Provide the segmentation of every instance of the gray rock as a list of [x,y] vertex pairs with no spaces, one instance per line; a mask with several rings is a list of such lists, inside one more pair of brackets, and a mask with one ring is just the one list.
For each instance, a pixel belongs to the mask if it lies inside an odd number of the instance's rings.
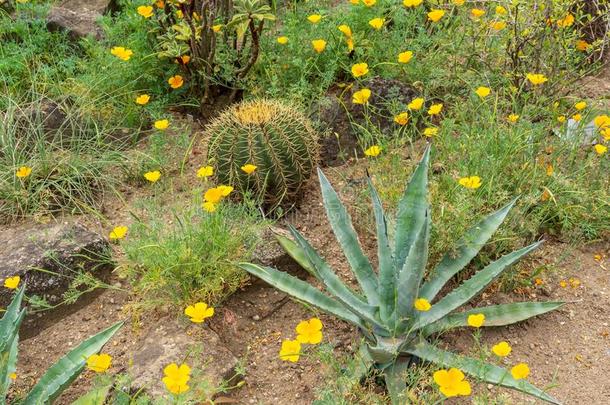
[[[0,234],[0,280],[17,275],[21,276],[22,282],[27,282],[27,294],[50,298],[50,301],[58,300],[69,285],[72,278],[81,271],[96,271],[101,276],[110,263],[110,255],[108,242],[101,236],[88,230],[81,225],[68,222],[45,224],[28,224],[5,229]],[[0,288],[0,305],[6,305],[11,299],[13,292],[5,288]]]
[[218,335],[207,326],[189,323],[185,320],[169,316],[158,321],[138,343],[138,350],[134,353],[129,371],[132,378],[132,388],[137,389],[143,388],[148,394],[155,397],[168,394],[162,382],[163,370],[166,366],[172,363],[180,364],[185,363],[193,370],[198,369],[202,374],[204,379],[213,386],[235,377],[235,369],[238,364],[238,360],[229,349],[223,345]]
[[103,33],[97,21],[102,15],[117,8],[115,0],[64,0],[59,4],[52,7],[47,17],[47,26],[49,30],[66,30],[72,39],[78,39],[91,35],[97,39],[103,38]]

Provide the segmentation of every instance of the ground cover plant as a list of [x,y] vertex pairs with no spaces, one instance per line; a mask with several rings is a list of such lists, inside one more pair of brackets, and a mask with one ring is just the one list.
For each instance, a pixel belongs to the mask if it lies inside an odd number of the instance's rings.
[[[35,337],[49,337],[49,353],[57,340],[83,341],[88,325],[132,319],[132,328],[123,328],[103,354],[98,344],[72,364],[77,372],[88,369],[56,403],[180,403],[248,401],[255,403],[442,403],[449,398],[468,395],[473,403],[511,403],[525,396],[496,386],[509,387],[552,403],[582,400],[604,402],[599,393],[573,387],[603,375],[596,361],[608,332],[601,320],[605,295],[589,296],[584,280],[603,285],[610,225],[608,62],[610,4],[604,0],[514,1],[422,0],[276,1],[120,0],[95,22],[103,36],[78,38],[47,29],[47,15],[57,2],[42,0],[0,0],[0,223],[7,226],[76,219],[108,237],[116,268],[107,283],[78,275],[63,296],[74,317],[36,297],[28,297],[29,322],[23,322],[22,362],[15,371],[13,344],[4,348],[3,394],[20,401],[38,381],[30,377],[50,366]],[[236,381],[223,369],[210,379],[207,360],[189,348],[153,364],[145,384],[133,364],[164,351],[157,347],[142,356],[137,347],[166,326],[174,338],[170,349],[191,347],[186,340],[233,358],[243,380]],[[9,337],[16,335],[23,314],[14,300],[0,323],[15,317]],[[589,255],[578,257],[585,267],[560,270],[559,262],[573,250]],[[105,289],[86,306],[79,297],[93,288]],[[24,282],[9,273],[3,287],[14,291]],[[268,255],[279,243],[293,257]],[[285,292],[288,297],[249,276],[248,272]],[[577,328],[575,319],[590,319],[586,328]],[[273,223],[277,241],[263,231]],[[535,356],[548,355],[547,366]],[[290,228],[291,240],[280,228]]]

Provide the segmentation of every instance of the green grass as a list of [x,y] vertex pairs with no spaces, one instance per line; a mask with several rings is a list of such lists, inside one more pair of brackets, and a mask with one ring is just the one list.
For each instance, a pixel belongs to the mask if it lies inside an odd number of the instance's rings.
[[199,190],[194,202],[178,203],[169,207],[154,198],[143,200],[137,209],[145,214],[140,217],[130,226],[128,236],[122,244],[127,261],[122,273],[130,281],[137,304],[145,308],[176,306],[181,307],[202,301],[214,306],[242,286],[248,279],[247,274],[234,264],[248,259],[259,240],[259,235],[266,223],[260,220],[256,207],[250,204],[234,204],[228,201],[223,202],[215,213],[210,214],[202,211]]

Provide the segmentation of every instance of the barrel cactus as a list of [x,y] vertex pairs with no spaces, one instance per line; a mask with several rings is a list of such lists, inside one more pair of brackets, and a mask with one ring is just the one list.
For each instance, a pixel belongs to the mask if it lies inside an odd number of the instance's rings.
[[312,174],[317,162],[319,150],[317,133],[308,119],[295,108],[274,100],[258,99],[260,100],[245,101],[228,108],[207,126],[206,131],[210,136],[208,151],[208,158],[216,168],[216,174],[220,183],[230,185],[242,193],[250,192],[256,200],[262,203],[270,210],[296,202],[305,183]]

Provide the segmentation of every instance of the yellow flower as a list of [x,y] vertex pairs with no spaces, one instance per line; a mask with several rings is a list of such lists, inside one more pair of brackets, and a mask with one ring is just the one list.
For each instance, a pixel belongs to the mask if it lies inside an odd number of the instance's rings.
[[467,320],[467,324],[472,327],[477,328],[481,327],[484,323],[485,319],[485,315],[483,314],[472,314],[468,316]]
[[415,98],[409,103],[407,107],[411,110],[418,110],[422,108],[424,103],[424,99],[422,98]]
[[447,370],[442,369],[437,371],[433,374],[433,378],[436,384],[439,385],[439,389],[444,396],[448,397],[463,396],[467,396],[471,394],[471,388],[469,382],[465,380],[464,374],[459,370],[455,368]]
[[284,361],[297,362],[299,359],[301,347],[301,343],[297,340],[283,340],[279,355],[280,359]]
[[95,372],[100,373],[105,372],[111,365],[112,358],[110,355],[103,353],[99,354],[94,354],[88,357],[86,361],[87,365],[87,368]]
[[150,182],[153,183],[157,182],[160,178],[161,177],[161,173],[158,171],[151,171],[144,174],[144,178]]
[[429,301],[427,299],[423,298],[417,298],[414,302],[414,307],[417,311],[424,312],[428,311],[431,309],[431,305]]
[[26,178],[30,176],[32,171],[32,168],[27,166],[20,166],[15,173],[16,177],[21,178]]
[[18,286],[20,282],[20,276],[14,276],[12,277],[6,278],[4,281],[4,287],[10,289],[16,289]]
[[511,123],[516,123],[518,120],[520,116],[516,114],[510,114],[507,118],[507,120]]
[[409,62],[412,59],[413,53],[412,51],[405,51],[398,54],[398,62],[401,63],[405,64]]
[[511,368],[511,374],[513,378],[517,380],[524,379],[528,377],[530,373],[530,369],[526,363],[520,363]]
[[241,166],[241,170],[247,174],[249,175],[250,174],[254,172],[257,168],[257,166],[252,164],[248,164]]
[[313,15],[309,15],[307,18],[308,21],[314,24],[316,24],[321,20],[322,16],[318,14],[311,14]]
[[561,280],[559,283],[560,287],[565,288],[566,288],[568,284],[565,280]]
[[385,22],[385,20],[386,19],[377,17],[377,18],[372,19],[367,23],[376,30],[380,30],[383,26]]
[[557,23],[558,27],[562,28],[569,27],[574,24],[575,19],[573,15],[569,13],[563,18],[558,20],[557,19]]
[[285,36],[281,36],[277,38],[277,42],[282,45],[284,45],[288,43],[288,37]]
[[537,286],[539,286],[543,284],[544,283],[543,279],[539,278],[537,278],[534,280],[534,284]]
[[164,119],[162,120],[158,120],[154,122],[154,127],[159,130],[164,130],[168,128],[169,126],[169,121],[168,119]]
[[526,76],[532,85],[537,86],[535,85],[540,85],[548,81],[548,79],[545,75],[541,74],[533,73],[528,73]]
[[296,339],[299,343],[304,344],[317,344],[321,342],[323,337],[322,331],[323,325],[319,318],[312,318],[308,321],[301,321],[296,327],[297,338]]
[[176,10],[175,12],[176,16],[178,19],[182,19],[183,18],[183,14],[182,10]]
[[492,347],[492,351],[496,356],[501,357],[505,357],[509,355],[511,353],[512,349],[510,345],[506,341],[502,341]]
[[213,175],[214,171],[213,167],[211,166],[203,166],[198,169],[196,175],[199,178],[206,178]]
[[579,111],[583,110],[587,107],[587,103],[584,101],[582,101],[577,103],[573,106]]
[[590,45],[584,40],[577,40],[575,45],[577,50],[582,51],[586,51],[589,47]]
[[338,30],[343,33],[346,37],[351,38],[352,36],[352,32],[351,28],[347,25],[343,24],[343,25],[338,26]]
[[610,141],[610,127],[600,128],[600,132],[606,142]]
[[495,9],[496,14],[501,15],[505,15],[507,14],[507,10],[503,6],[497,5]]
[[471,176],[469,177],[464,177],[459,179],[459,184],[466,188],[472,189],[476,189],[480,187],[481,185],[481,180],[479,176]]
[[381,152],[381,148],[377,145],[373,145],[364,151],[365,156],[374,157],[378,156]]
[[575,114],[571,117],[574,121],[578,122],[581,121],[582,117],[582,115],[578,113],[576,114]]
[[223,197],[222,192],[218,187],[214,187],[207,190],[204,195],[204,200],[211,203],[215,204],[221,201],[222,197]]
[[154,14],[153,7],[151,6],[141,6],[137,7],[137,13],[143,17],[145,18],[149,18],[153,16]]
[[9,376],[9,378],[12,380],[16,380],[17,378],[17,374],[13,372],[14,373],[10,373]]
[[398,124],[399,125],[403,126],[407,124],[409,119],[408,112],[401,112],[401,113],[394,116],[394,122]]
[[427,14],[428,20],[432,21],[433,22],[437,22],[445,15],[445,11],[443,10],[438,9],[434,9]]
[[314,49],[317,53],[322,53],[324,50],[326,46],[326,41],[322,39],[318,39],[316,40],[312,40],[311,42]]
[[212,31],[215,33],[219,33],[222,29],[223,25],[221,24],[217,24],[212,26]]
[[610,116],[606,115],[599,115],[594,118],[594,123],[597,128],[602,129],[608,127],[610,127]]
[[426,137],[430,137],[435,136],[438,134],[438,130],[440,130],[436,127],[428,127],[424,129],[424,132],[423,132]]
[[353,5],[358,5],[360,2],[360,0],[350,0],[350,3]]
[[371,7],[375,5],[376,4],[376,0],[362,0],[363,4],[367,7]]
[[601,156],[605,154],[606,153],[608,149],[607,146],[600,144],[596,144],[595,146],[594,144],[594,149],[597,154]]
[[147,94],[143,94],[137,97],[136,98],[135,102],[140,105],[145,105],[149,102],[150,98],[151,97]]
[[487,87],[481,86],[480,88],[479,86],[475,92],[479,97],[484,98],[488,96],[490,94],[491,90],[491,89]]
[[414,7],[418,6],[422,4],[423,0],[403,0],[403,5],[406,7]]
[[189,366],[185,364],[181,364],[179,367],[176,363],[172,363],[164,368],[164,376],[162,380],[168,390],[169,391],[174,394],[179,394],[185,392],[189,390],[188,382],[190,379],[190,374],[191,370]]
[[564,123],[566,121],[566,117],[562,115],[562,116],[557,117],[557,121],[560,123]]
[[547,164],[546,169],[546,175],[548,176],[552,176],[554,172],[554,168],[552,164]]
[[210,213],[215,212],[217,207],[215,203],[209,202],[204,202],[202,205],[202,207],[205,211]]
[[223,185],[219,185],[217,188],[220,192],[222,196],[222,197],[226,197],[235,189],[231,186]]
[[113,47],[110,52],[113,55],[124,61],[128,61],[133,54],[133,52],[129,49],[127,49],[123,47]]
[[353,51],[354,47],[354,43],[352,38],[347,38],[346,41],[346,43],[348,47],[349,52]]
[[471,16],[474,18],[479,18],[483,16],[486,13],[485,10],[480,9],[476,8],[472,8],[474,9],[471,9]]
[[603,255],[601,254],[595,254],[594,256],[594,260],[598,262],[601,262],[603,258]]
[[185,65],[189,63],[191,59],[190,55],[183,55],[179,57],[178,56],[179,61],[183,64]]
[[123,239],[126,235],[128,231],[128,227],[126,226],[118,226],[113,228],[113,229],[109,234],[109,238],[110,240],[114,240]]
[[183,86],[184,82],[183,78],[179,75],[177,75],[170,77],[168,80],[168,82],[171,88],[176,89],[177,89]]
[[457,6],[462,6],[465,2],[465,0],[452,0],[452,3],[456,5]]
[[366,75],[369,71],[367,63],[356,63],[358,64],[354,64],[351,68],[352,75],[356,78]]
[[190,305],[185,308],[184,314],[190,318],[191,322],[196,323],[202,323],[205,319],[214,316],[214,308],[210,307],[205,303],[201,302],[198,302],[194,305]]
[[371,95],[371,90],[367,88],[364,88],[360,90],[353,93],[352,103],[356,104],[367,104],[369,99]]
[[501,31],[502,29],[506,28],[507,25],[506,22],[502,21],[496,21],[497,22],[493,22],[491,25],[492,28],[497,31]]
[[155,3],[156,7],[160,8],[161,9],[165,7],[165,3],[164,0],[157,0]]
[[429,108],[428,113],[431,116],[440,114],[441,110],[442,112],[443,104],[439,103],[440,104],[434,104]]

